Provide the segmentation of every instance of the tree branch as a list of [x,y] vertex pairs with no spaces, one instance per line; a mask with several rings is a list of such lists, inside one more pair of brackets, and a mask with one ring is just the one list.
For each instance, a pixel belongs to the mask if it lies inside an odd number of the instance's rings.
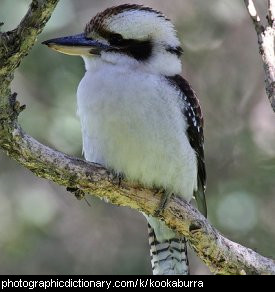
[[[12,79],[14,70],[33,45],[37,36],[44,26],[58,1],[50,0],[33,1],[29,11],[17,29],[0,35],[0,148],[26,168],[38,176],[55,182],[59,185],[78,189],[101,198],[107,198],[110,203],[121,206],[127,206],[151,215],[155,214],[161,200],[161,195],[157,190],[145,188],[132,182],[124,181],[119,186],[117,180],[112,173],[100,165],[69,156],[45,146],[26,134],[17,123],[17,117],[24,108],[16,101],[16,94],[11,94],[9,86]],[[275,264],[274,260],[266,258],[251,250],[229,240],[224,237],[192,206],[178,197],[173,196],[164,211],[158,218],[164,221],[170,227],[186,237],[198,255],[210,268],[212,272],[222,274],[275,274]]]
[[43,29],[50,17],[59,0],[33,0],[27,13],[17,28],[11,31],[0,33],[0,83],[0,92],[2,96],[3,92],[5,89],[9,91],[8,86],[13,79],[12,75],[14,71],[18,66],[25,55],[29,52],[31,48],[34,44],[38,35]]
[[275,0],[268,0],[267,19],[268,21],[266,26],[263,25],[258,14],[254,4],[253,0],[243,0],[246,6],[249,14],[254,24],[255,29],[257,34],[260,56],[261,55],[263,63],[265,75],[265,82],[266,92],[272,108],[275,113],[275,58],[274,54],[275,24]]

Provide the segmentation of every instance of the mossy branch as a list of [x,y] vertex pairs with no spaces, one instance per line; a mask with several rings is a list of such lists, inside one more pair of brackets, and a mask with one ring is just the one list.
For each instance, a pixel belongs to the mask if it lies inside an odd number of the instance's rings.
[[[17,117],[24,108],[16,99],[16,94],[11,94],[10,87],[14,71],[18,66],[20,62],[29,51],[35,42],[37,36],[42,30],[59,0],[37,0],[32,2],[29,10],[19,26],[11,32],[1,33],[0,40],[0,148],[15,160],[38,176],[52,181],[62,186],[72,189],[76,189],[101,198],[107,198],[110,203],[121,206],[127,206],[151,215],[155,214],[161,200],[161,195],[157,190],[144,188],[140,185],[126,181],[118,184],[117,179],[111,172],[100,165],[69,156],[45,146],[26,134],[21,128],[17,121]],[[173,195],[164,211],[158,218],[164,221],[170,227],[188,238],[191,245],[198,255],[210,268],[213,273],[224,274],[275,274],[275,264],[274,260],[266,258],[251,250],[227,239],[223,236],[192,206],[178,197]]]

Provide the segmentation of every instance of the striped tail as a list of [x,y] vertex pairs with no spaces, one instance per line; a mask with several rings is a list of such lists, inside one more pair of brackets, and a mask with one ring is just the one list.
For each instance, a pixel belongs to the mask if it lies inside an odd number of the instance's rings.
[[147,215],[148,225],[149,239],[151,259],[153,274],[156,275],[189,275],[189,266],[187,254],[187,246],[185,238],[179,236],[171,230],[162,222],[150,217],[148,219]]

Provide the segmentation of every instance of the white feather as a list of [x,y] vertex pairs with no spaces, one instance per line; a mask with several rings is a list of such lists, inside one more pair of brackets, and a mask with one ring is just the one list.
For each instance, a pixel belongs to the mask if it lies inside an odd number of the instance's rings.
[[134,61],[130,62],[125,59],[123,63],[110,63],[98,58],[85,58],[85,62],[87,71],[78,88],[77,96],[78,111],[81,122],[83,137],[83,149],[87,160],[97,162],[124,174],[129,180],[139,181],[147,186],[163,187],[169,191],[181,195],[187,200],[191,200],[194,191],[197,187],[197,176],[196,155],[189,143],[186,133],[186,123],[181,110],[184,105],[179,93],[175,88],[171,86],[161,74],[157,74]]
[[164,17],[158,17],[158,15],[149,11],[135,10],[128,10],[104,19],[104,25],[106,28],[108,30],[120,33],[124,38],[129,39],[138,39],[142,40],[147,39],[151,39],[155,42],[170,44],[171,46],[176,47],[180,45],[180,43],[176,35],[176,31],[173,24],[168,20]]

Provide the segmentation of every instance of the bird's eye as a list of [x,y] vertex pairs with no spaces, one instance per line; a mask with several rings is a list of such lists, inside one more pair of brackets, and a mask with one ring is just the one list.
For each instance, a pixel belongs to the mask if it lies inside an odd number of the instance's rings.
[[110,38],[109,39],[110,44],[113,45],[118,45],[122,43],[123,39],[123,37],[119,34],[112,34]]

